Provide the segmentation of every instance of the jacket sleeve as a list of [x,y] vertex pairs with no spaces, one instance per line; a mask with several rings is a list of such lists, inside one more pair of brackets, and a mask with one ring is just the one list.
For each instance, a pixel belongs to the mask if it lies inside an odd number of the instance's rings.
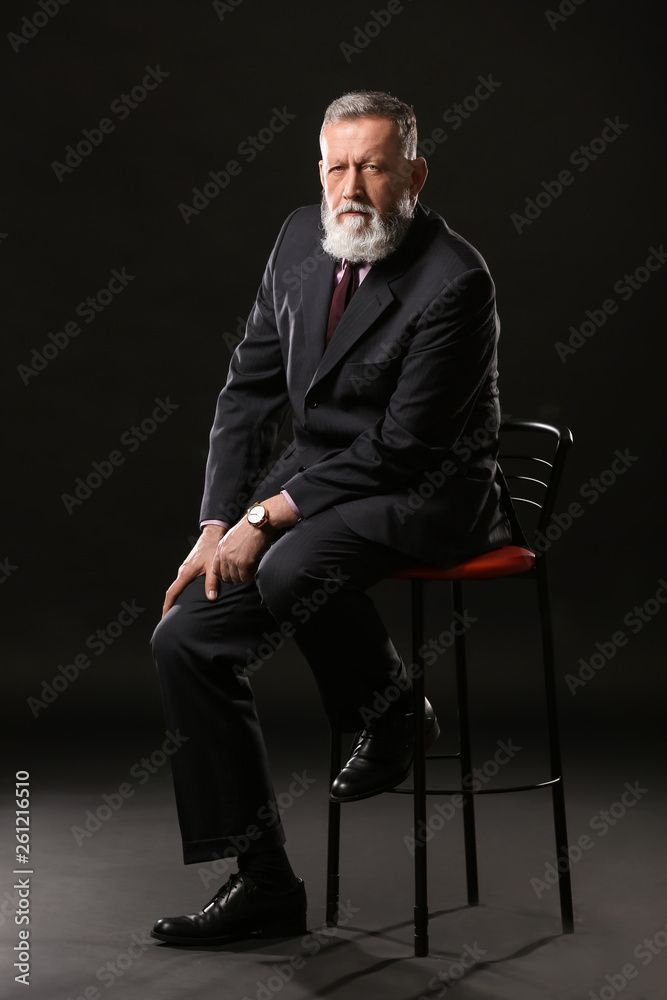
[[445,288],[413,321],[414,331],[395,387],[383,416],[359,435],[348,448],[294,476],[284,486],[305,518],[339,503],[407,488],[425,470],[434,467],[452,450],[465,427],[479,394],[495,364],[498,327],[493,283],[488,272],[480,268],[465,272]]
[[273,293],[273,277],[278,250],[293,215],[285,222],[268,262],[259,291],[247,324],[245,336],[233,354],[226,383],[218,399],[214,423],[211,431],[200,520],[217,519],[234,523],[252,499],[250,488],[257,480],[258,473],[266,465],[278,436],[288,402],[285,365],[277,330]]

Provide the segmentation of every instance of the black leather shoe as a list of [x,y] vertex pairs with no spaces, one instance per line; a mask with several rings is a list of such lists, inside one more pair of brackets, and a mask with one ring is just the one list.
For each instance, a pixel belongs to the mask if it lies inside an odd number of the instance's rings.
[[[413,713],[388,712],[354,737],[352,756],[331,786],[330,799],[336,802],[356,801],[390,790],[405,780],[409,773],[413,762]],[[441,733],[433,708],[425,698],[425,743],[427,750]]]
[[307,931],[306,919],[307,901],[303,880],[299,879],[295,888],[279,892],[261,890],[247,875],[236,873],[228,881],[202,910],[195,914],[158,919],[150,935],[166,943],[182,945],[217,945],[254,936],[277,938],[297,936]]

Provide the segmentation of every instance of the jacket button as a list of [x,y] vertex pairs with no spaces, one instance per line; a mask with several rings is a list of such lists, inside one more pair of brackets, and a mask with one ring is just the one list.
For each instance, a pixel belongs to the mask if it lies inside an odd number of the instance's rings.
[[298,472],[300,473],[304,471],[306,471],[307,466],[302,466],[298,468]]
[[308,403],[308,408],[312,409],[317,408],[319,404],[318,401],[314,400]]

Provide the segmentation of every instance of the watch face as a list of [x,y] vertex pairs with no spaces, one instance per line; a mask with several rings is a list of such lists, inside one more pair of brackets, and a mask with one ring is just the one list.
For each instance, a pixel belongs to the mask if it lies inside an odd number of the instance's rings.
[[247,517],[248,520],[251,524],[256,525],[262,523],[266,518],[266,512],[263,505],[255,505],[248,510]]

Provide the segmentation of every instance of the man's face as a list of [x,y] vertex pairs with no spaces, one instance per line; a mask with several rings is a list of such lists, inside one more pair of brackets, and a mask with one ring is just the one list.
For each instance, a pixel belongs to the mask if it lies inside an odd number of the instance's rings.
[[[345,202],[356,201],[376,210],[384,217],[408,197],[413,205],[426,177],[425,161],[421,157],[414,161],[408,161],[402,153],[397,123],[376,117],[342,121],[325,127],[322,138],[322,159],[319,164],[321,180],[328,208],[333,212]],[[359,217],[360,212],[343,212],[339,219],[345,226],[350,218]]]
[[322,221],[325,234],[323,249],[336,259],[374,263],[387,257],[400,245],[410,225],[418,193],[423,185],[427,171],[424,158],[408,161],[402,153],[397,124],[381,117],[343,121],[329,126],[323,131],[320,170],[323,189]]

